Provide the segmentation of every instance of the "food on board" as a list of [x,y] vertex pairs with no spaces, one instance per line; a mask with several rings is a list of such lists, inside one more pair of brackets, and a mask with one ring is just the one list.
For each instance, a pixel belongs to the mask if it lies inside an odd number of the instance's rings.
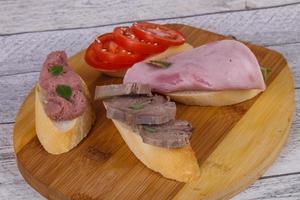
[[39,139],[46,151],[52,154],[58,154],[66,152],[75,147],[88,133],[94,121],[94,112],[92,108],[90,95],[87,87],[82,79],[70,67],[67,62],[67,56],[65,52],[61,51],[56,51],[49,54],[43,65],[35,92],[35,108],[36,132]]

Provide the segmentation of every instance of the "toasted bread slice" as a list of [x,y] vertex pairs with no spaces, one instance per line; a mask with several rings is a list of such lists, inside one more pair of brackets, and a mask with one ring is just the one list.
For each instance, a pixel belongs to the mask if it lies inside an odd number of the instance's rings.
[[121,69],[123,70],[111,71],[101,71],[103,74],[113,77],[121,78],[124,77],[125,73],[126,73],[127,69]]
[[251,89],[247,90],[238,90],[216,91],[191,91],[177,92],[167,93],[166,95],[170,97],[172,100],[188,105],[210,106],[223,106],[236,104],[250,99],[254,97],[259,94],[263,90],[255,89]]
[[185,147],[181,148],[172,148],[172,149],[154,146],[143,142],[141,137],[132,130],[129,126],[122,122],[113,119],[113,121],[127,145],[137,158],[149,168],[163,175],[164,177],[182,182],[190,182],[194,181],[198,179],[200,175],[200,169],[197,160],[193,151],[190,145],[186,145]]
[[[46,151],[52,154],[59,154],[67,152],[77,145],[88,133],[94,121],[95,117],[91,104],[89,103],[85,112],[80,116],[72,120],[61,121],[57,122],[50,119],[45,112],[43,104],[44,95],[41,87],[37,84],[35,91],[35,109],[36,131],[39,140]],[[84,95],[88,98],[89,102],[91,100],[89,92],[87,87],[83,81],[82,82]]]
[[184,43],[184,44],[177,46],[172,46],[167,49],[163,52],[158,54],[156,54],[147,58],[146,60],[145,58],[145,61],[154,60],[163,60],[170,56],[175,55],[181,52],[187,51],[188,50],[193,49],[193,46],[187,43]]

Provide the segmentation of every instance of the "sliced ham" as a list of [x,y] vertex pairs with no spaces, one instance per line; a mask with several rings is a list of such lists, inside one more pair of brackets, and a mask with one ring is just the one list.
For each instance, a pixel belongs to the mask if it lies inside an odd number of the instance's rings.
[[258,89],[265,90],[265,85],[259,64],[255,56],[247,46],[240,42],[233,40],[223,40],[215,42],[209,43],[201,46],[167,58],[166,61],[172,63],[168,68],[161,68],[150,65],[144,62],[139,62],[129,69],[125,75],[123,82],[128,83],[136,82],[150,85],[153,91],[164,93],[183,91],[219,91],[226,90],[249,89]]

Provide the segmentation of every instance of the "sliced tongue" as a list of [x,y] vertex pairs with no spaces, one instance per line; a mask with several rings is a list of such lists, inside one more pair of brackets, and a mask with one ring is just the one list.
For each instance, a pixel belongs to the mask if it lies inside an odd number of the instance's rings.
[[190,123],[186,121],[178,120],[172,120],[168,122],[163,124],[155,125],[141,125],[138,127],[138,131],[143,140],[144,143],[150,144],[156,146],[167,148],[179,148],[184,146],[189,143],[189,140],[191,136],[192,132],[192,127]]
[[156,95],[151,97],[139,96],[122,96],[109,99],[103,101],[107,111],[107,117],[111,119],[115,119],[126,123],[133,127],[138,124],[150,124],[148,125],[156,124],[160,124],[168,122],[171,120],[175,119],[176,111],[176,104],[163,97],[163,96]]
[[95,99],[104,99],[103,103],[107,111],[106,114],[108,118],[118,120],[129,125],[136,134],[140,135],[144,143],[160,147],[169,148],[179,148],[188,144],[192,133],[192,127],[189,122],[180,120],[175,120],[176,112],[176,106],[175,102],[170,102],[168,98],[160,95],[156,95],[152,96],[151,89],[148,85],[135,83],[127,83],[129,84],[98,86],[95,93]]
[[95,99],[101,99],[110,98],[115,96],[132,95],[145,95],[152,96],[151,89],[151,88],[149,85],[136,83],[129,83],[127,84],[117,84],[111,85],[97,86],[96,88],[95,95]]

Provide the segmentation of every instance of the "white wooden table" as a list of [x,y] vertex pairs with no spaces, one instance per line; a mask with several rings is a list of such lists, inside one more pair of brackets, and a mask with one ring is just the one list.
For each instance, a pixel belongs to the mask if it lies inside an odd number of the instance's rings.
[[251,199],[261,199],[300,200],[300,116],[299,112],[300,106],[300,16],[300,1],[292,0],[213,0],[209,1],[203,0],[160,0],[156,1],[148,0],[133,0],[129,1],[121,0],[104,0],[100,1],[92,0],[55,0],[51,1],[41,0],[0,0],[0,114],[0,199],[6,200],[11,199],[34,200],[43,198],[26,184],[17,169],[12,146],[12,131],[16,114],[21,103],[26,95],[36,82],[42,62],[51,50],[64,49],[71,55],[86,47],[93,39],[98,34],[111,31],[114,26],[127,24],[137,20],[154,20],[160,23],[183,23],[206,29],[223,34],[234,35],[239,39],[266,46],[279,51],[285,55],[294,74],[297,108],[289,140],[277,161],[266,174],[248,189],[234,198],[238,200]]

